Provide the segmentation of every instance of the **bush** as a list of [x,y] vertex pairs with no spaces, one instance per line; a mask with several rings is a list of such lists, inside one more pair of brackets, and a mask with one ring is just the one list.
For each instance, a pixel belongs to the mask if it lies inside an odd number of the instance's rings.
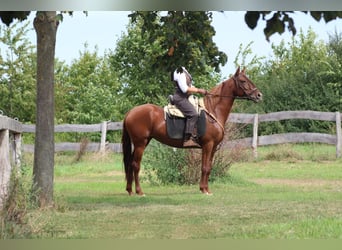
[[[177,149],[163,145],[156,141],[152,141],[146,151],[143,162],[145,177],[151,184],[176,184],[185,185],[195,184],[199,182],[201,174],[202,152],[200,149]],[[209,181],[212,182],[222,177],[226,176],[233,162],[249,159],[244,148],[237,145],[235,147],[228,150],[223,147],[219,147],[215,155]],[[229,140],[236,138],[239,132],[236,128],[234,124],[229,124],[225,130],[226,137],[221,145],[223,146],[229,138]]]

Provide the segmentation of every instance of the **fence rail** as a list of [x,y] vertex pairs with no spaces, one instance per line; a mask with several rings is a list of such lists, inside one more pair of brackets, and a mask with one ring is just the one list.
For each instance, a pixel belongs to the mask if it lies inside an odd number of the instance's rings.
[[[340,112],[297,111],[283,111],[265,114],[245,114],[231,113],[227,122],[236,123],[253,124],[253,137],[230,141],[226,145],[227,147],[231,147],[237,144],[247,147],[252,147],[255,157],[257,157],[257,147],[259,146],[286,143],[316,142],[322,143],[336,145],[336,157],[339,158],[342,154],[342,141],[341,122],[342,116]],[[336,134],[310,133],[291,133],[258,136],[258,126],[260,122],[266,122],[287,120],[290,119],[303,119],[327,121],[335,122],[336,126]],[[121,152],[121,143],[107,143],[105,139],[107,131],[122,130],[122,122],[109,122],[89,125],[67,124],[55,126],[55,132],[101,132],[101,143],[89,143],[86,149],[88,151],[92,151],[111,150],[115,152]],[[80,143],[66,143],[57,143],[55,148],[56,152],[61,151],[78,151],[80,147]],[[23,125],[23,132],[30,133],[34,133],[35,129],[35,125]],[[33,145],[24,145],[24,151],[33,152]]]
[[[230,147],[237,145],[235,144],[243,145],[246,147],[251,146],[255,157],[257,157],[257,146],[287,143],[292,143],[315,142],[336,145],[336,157],[338,158],[342,156],[342,137],[341,124],[342,114],[339,112],[330,112],[308,111],[280,111],[282,112],[277,112],[265,114],[242,114],[232,113],[229,118],[228,122],[238,123],[253,124],[253,137],[231,141],[227,146]],[[336,134],[310,133],[289,133],[258,136],[258,124],[261,122],[268,122],[275,121],[288,120],[291,119],[303,119],[335,122],[336,130]]]

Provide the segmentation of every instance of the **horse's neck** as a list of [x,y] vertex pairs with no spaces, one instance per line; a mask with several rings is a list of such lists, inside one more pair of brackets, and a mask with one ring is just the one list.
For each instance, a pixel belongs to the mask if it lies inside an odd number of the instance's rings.
[[233,90],[235,86],[233,80],[231,79],[232,80],[227,80],[227,82],[223,83],[219,87],[215,92],[216,97],[207,97],[205,103],[206,108],[218,119],[220,123],[224,125],[226,122],[233,105],[234,101],[233,95]]

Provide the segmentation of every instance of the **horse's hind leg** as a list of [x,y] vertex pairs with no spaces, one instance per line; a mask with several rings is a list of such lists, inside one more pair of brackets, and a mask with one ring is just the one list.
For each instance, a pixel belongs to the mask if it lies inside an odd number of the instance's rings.
[[132,196],[132,190],[133,174],[133,170],[132,165],[130,169],[129,171],[130,171],[126,176],[127,185],[126,186],[126,190],[130,196],[131,194]]
[[131,163],[131,167],[129,170],[129,172],[126,177],[127,179],[126,191],[127,191],[129,195],[132,195],[132,188],[133,180],[134,178],[135,184],[136,193],[140,195],[143,195],[143,193],[140,186],[139,178],[140,166],[142,158],[143,153],[145,146],[135,146],[135,148],[133,152],[133,158]]
[[144,194],[140,186],[139,175],[143,153],[150,140],[146,140],[140,145],[136,145],[134,149],[132,166],[134,175],[135,187],[136,193],[139,195],[144,195]]

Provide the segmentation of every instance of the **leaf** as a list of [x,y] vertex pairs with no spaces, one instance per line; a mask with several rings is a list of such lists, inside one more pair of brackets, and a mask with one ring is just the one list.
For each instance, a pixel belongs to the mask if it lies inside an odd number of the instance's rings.
[[248,26],[250,29],[254,29],[257,25],[257,23],[260,17],[260,13],[256,11],[247,11],[245,15],[245,21]]
[[322,12],[320,11],[311,11],[310,14],[316,21],[320,21],[322,17]]
[[280,16],[279,13],[275,13],[271,19],[267,20],[266,27],[264,30],[264,33],[266,37],[267,41],[269,41],[269,37],[275,33],[277,32],[280,34],[284,33],[285,27],[284,21],[280,20],[279,17]]
[[4,23],[8,26],[12,23],[14,19],[18,19],[18,20],[22,21],[26,19],[30,13],[30,11],[0,11],[0,17],[3,23]]
[[288,23],[288,27],[287,25],[289,31],[292,32],[293,35],[297,34],[296,33],[296,29],[295,27],[293,18],[289,17],[287,14],[285,14],[283,19],[284,23],[286,21]]
[[56,21],[58,21],[62,22],[63,20],[63,14],[57,14],[56,17]]

